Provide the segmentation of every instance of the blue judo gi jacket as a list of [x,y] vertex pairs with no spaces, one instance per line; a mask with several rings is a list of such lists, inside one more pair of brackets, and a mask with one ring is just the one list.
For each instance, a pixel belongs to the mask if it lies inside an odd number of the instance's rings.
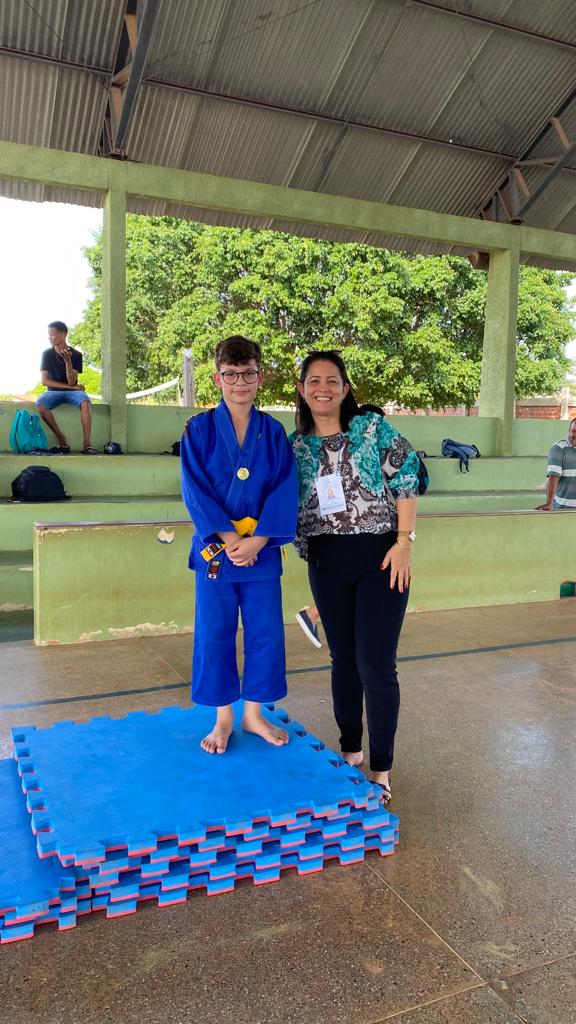
[[292,542],[296,529],[298,502],[298,486],[295,460],[282,425],[269,415],[252,408],[248,427],[242,448],[238,443],[230,413],[222,400],[216,409],[199,414],[188,421],[181,440],[180,452],[182,479],[182,497],[196,528],[189,559],[189,568],[205,573],[208,566],[200,551],[208,544],[219,540],[217,533],[236,529],[232,523],[248,517],[258,520],[253,536],[269,536],[268,544],[259,552],[256,564],[251,567],[236,567],[223,555],[219,580],[237,582],[277,578],[282,574],[281,545]]

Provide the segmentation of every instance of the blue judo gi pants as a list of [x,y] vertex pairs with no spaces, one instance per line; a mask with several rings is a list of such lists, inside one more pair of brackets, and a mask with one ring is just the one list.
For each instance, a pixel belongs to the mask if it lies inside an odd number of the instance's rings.
[[[232,704],[240,698],[256,702],[275,702],[287,695],[285,657],[285,645],[280,578],[237,583],[219,580],[207,580],[202,572],[196,572],[195,625],[192,676],[192,700],[198,704],[218,707]],[[244,633],[244,664],[241,687],[236,658],[236,638],[240,610]]]

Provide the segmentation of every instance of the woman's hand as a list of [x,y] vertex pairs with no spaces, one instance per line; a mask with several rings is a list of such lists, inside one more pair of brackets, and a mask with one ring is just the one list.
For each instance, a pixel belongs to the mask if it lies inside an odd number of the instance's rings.
[[388,551],[380,567],[382,571],[390,567],[390,586],[392,590],[397,583],[399,592],[402,593],[409,585],[411,577],[411,548],[406,545],[396,542]]

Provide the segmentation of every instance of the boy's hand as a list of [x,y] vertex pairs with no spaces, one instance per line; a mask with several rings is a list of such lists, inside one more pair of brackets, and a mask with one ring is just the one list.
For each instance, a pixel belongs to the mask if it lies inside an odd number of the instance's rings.
[[226,545],[226,551],[227,555],[233,563],[238,566],[252,566],[256,563],[258,554],[266,544],[269,538],[265,537],[246,537],[242,538],[238,537],[236,541]]
[[217,534],[220,538],[223,543],[228,547],[232,547],[240,538],[238,534],[234,531],[222,531]]

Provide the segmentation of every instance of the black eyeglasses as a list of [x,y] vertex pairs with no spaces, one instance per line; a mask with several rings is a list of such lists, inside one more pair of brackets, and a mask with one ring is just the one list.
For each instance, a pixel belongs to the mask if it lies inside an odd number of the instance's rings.
[[252,369],[246,370],[237,372],[235,371],[227,371],[221,372],[220,376],[225,383],[231,385],[236,383],[241,376],[246,384],[255,383],[259,375],[259,371]]

